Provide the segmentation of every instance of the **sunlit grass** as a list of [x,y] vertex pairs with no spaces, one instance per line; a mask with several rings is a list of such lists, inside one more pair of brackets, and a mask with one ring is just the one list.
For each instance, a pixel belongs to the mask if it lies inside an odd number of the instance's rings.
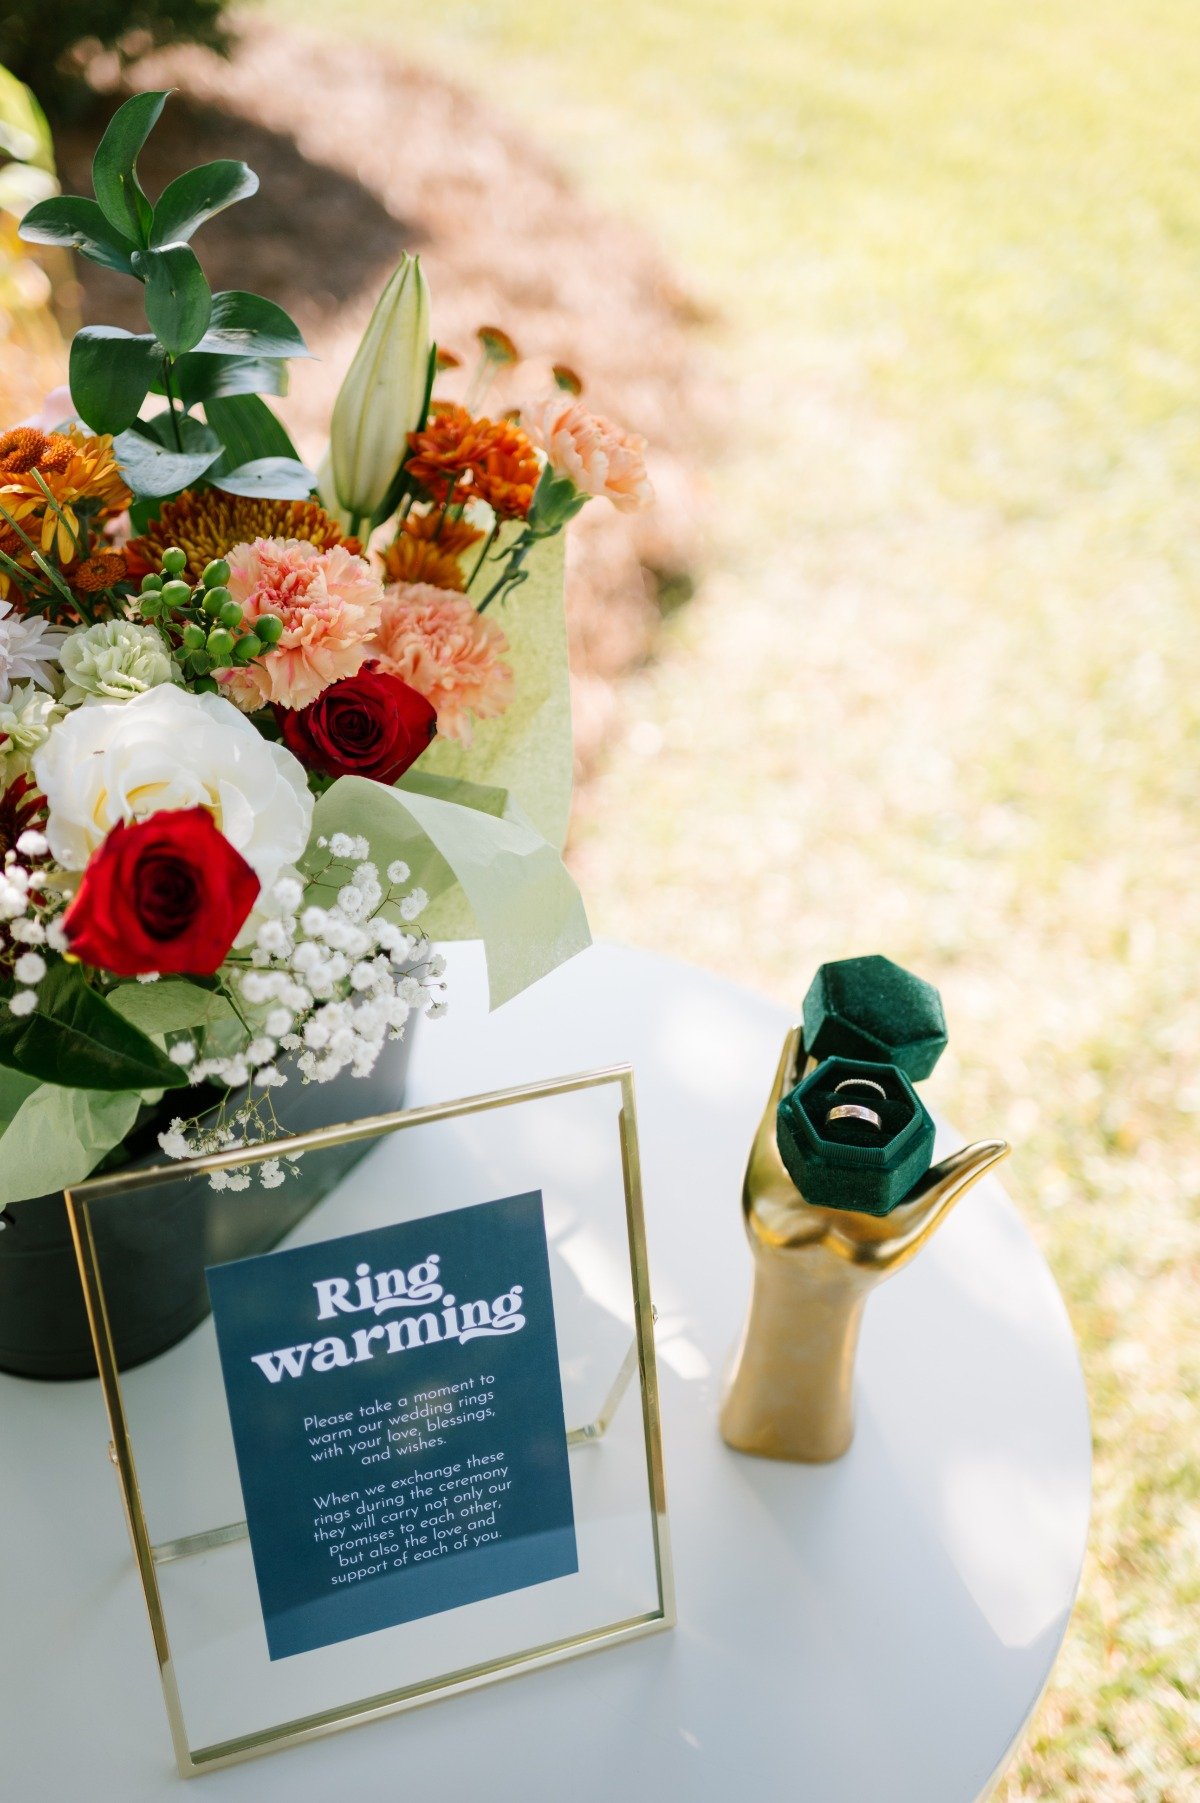
[[[617,0],[582,8],[547,0],[442,0],[433,8],[342,0],[339,29],[375,34],[489,92],[597,196],[645,221],[715,313],[708,348],[726,367],[734,403],[711,483],[716,502],[708,573],[696,601],[671,621],[658,665],[630,688],[629,729],[585,804],[577,855],[598,929],[674,948],[797,1002],[821,958],[883,948],[941,984],[954,1039],[931,1095],[968,1133],[1006,1132],[1017,1146],[1010,1185],[1051,1259],[1078,1331],[1096,1423],[1096,1510],[1082,1598],[1055,1680],[999,1795],[1071,1803],[1184,1803],[1198,1787],[1196,1286],[1200,1248],[1200,631],[1200,30],[1189,0],[743,0]],[[315,0],[273,0],[290,20],[324,21]]]

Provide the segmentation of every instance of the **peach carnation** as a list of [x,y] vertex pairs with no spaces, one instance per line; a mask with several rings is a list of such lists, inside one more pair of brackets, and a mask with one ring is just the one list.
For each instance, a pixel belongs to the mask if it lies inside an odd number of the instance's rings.
[[422,694],[436,710],[439,735],[470,745],[472,716],[482,719],[503,715],[512,697],[513,671],[501,660],[509,645],[502,630],[492,620],[477,613],[467,596],[420,582],[389,586],[385,591],[382,616],[371,652],[382,666]]
[[655,497],[645,466],[646,441],[640,435],[628,433],[590,410],[570,393],[558,390],[537,406],[522,414],[522,424],[533,443],[545,452],[556,474],[569,477],[579,491],[594,496],[605,496],[621,511],[639,510],[650,505]]
[[303,539],[257,538],[253,543],[234,546],[228,553],[230,594],[242,608],[247,625],[269,612],[283,620],[283,632],[277,644],[249,665],[218,673],[224,692],[247,713],[270,703],[297,710],[311,704],[330,684],[357,673],[367,655],[367,643],[378,627],[384,591],[363,560],[338,543],[324,550]]

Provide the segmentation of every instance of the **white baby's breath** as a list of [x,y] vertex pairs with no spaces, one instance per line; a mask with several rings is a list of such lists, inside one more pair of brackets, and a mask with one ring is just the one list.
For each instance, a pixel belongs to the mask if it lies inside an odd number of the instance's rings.
[[37,952],[28,951],[16,959],[13,968],[13,973],[17,981],[25,985],[36,986],[46,974],[47,968],[45,961]]
[[[254,1024],[250,1041],[237,1052],[197,1056],[187,1068],[191,1083],[219,1083],[228,1091],[248,1091],[232,1115],[213,1124],[174,1127],[159,1142],[170,1157],[178,1157],[264,1143],[277,1133],[269,1094],[289,1080],[278,1060],[285,1053],[304,1082],[328,1082],[346,1070],[356,1077],[369,1076],[387,1040],[399,1037],[415,1007],[423,1007],[435,1017],[444,1010],[441,960],[432,958],[418,930],[405,931],[390,915],[394,910],[410,921],[428,904],[419,888],[407,896],[394,895],[397,865],[389,868],[387,892],[364,839],[335,833],[328,844],[331,865],[316,881],[323,901],[302,906],[305,892],[285,876],[272,887],[273,911],[258,916],[249,941],[250,965],[238,972],[237,987]],[[240,1190],[253,1164],[240,1171],[213,1172],[211,1180],[219,1189]],[[349,881],[337,881],[337,867],[351,865]],[[262,1176],[267,1188],[284,1179]]]

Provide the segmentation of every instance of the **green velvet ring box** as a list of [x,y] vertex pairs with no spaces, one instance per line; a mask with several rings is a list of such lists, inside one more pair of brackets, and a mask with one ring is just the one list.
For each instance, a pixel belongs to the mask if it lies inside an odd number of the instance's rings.
[[[935,1126],[904,1071],[893,1063],[830,1056],[782,1099],[777,1108],[777,1144],[787,1171],[804,1199],[814,1205],[877,1215],[889,1214],[908,1194],[932,1164]],[[830,1108],[840,1103],[856,1103],[880,1115],[882,1131],[867,1122],[844,1121],[832,1127],[825,1125]],[[886,1098],[862,1085],[838,1091],[836,1086],[855,1076],[885,1088]]]
[[929,1076],[947,1043],[947,1029],[940,996],[936,988],[885,957],[872,955],[822,964],[803,1002],[805,1049],[817,1062],[834,1056],[894,1064],[913,1082]]

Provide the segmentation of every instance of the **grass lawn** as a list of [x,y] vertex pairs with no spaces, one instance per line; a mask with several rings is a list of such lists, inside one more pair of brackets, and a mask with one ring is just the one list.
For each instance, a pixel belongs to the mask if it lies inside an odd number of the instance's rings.
[[[1000,1798],[1180,1803],[1199,1794],[1196,1287],[1200,1177],[1200,143],[1200,33],[1190,0],[742,0],[613,0],[588,8],[547,0],[440,0],[436,7],[342,0],[338,29],[384,38],[489,90],[596,196],[640,219],[669,245],[686,281],[714,309],[708,349],[728,372],[731,410],[712,480],[711,542],[699,595],[666,629],[661,659],[630,687],[627,728],[585,804],[576,855],[598,930],[673,948],[797,1002],[820,959],[880,948],[940,983],[954,1038],[930,1096],[971,1134],[1005,1133],[1017,1148],[1008,1178],[1066,1293],[1088,1372],[1097,1454],[1094,1531],[1076,1620],[1050,1690],[998,1794]],[[268,0],[289,21],[322,24],[330,9],[312,0]]]

